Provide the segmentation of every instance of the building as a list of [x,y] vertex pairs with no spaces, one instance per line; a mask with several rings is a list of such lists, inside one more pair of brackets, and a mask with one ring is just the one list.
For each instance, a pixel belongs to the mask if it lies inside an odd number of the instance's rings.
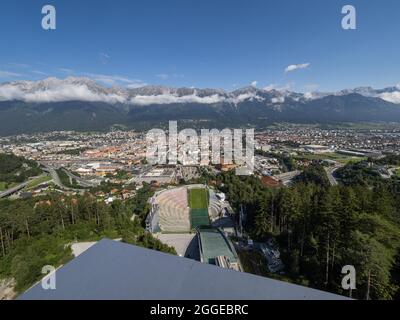
[[142,183],[144,182],[149,183],[156,182],[160,184],[170,184],[176,182],[177,174],[176,169],[172,167],[168,167],[162,168],[163,167],[159,168],[154,168],[145,172],[143,172],[137,175],[133,179],[135,183]]
[[328,153],[333,151],[330,147],[319,145],[305,145],[303,147],[306,152],[309,152],[315,154],[319,154]]

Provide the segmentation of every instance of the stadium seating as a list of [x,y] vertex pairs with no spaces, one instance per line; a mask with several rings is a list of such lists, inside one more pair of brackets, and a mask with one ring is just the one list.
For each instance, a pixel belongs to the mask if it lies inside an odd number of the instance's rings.
[[183,188],[179,188],[165,191],[161,193],[156,197],[156,201],[159,206],[159,222],[162,232],[189,232],[191,228],[190,224],[190,220],[189,209],[187,199],[187,190],[184,186]]
[[170,189],[158,192],[154,196],[152,200],[157,206],[158,224],[161,232],[168,233],[182,233],[189,232],[198,226],[211,224],[210,223],[209,215],[213,221],[218,218],[221,211],[221,204],[214,191],[210,189],[209,196],[209,202],[208,209],[190,209],[188,201],[188,189],[199,188],[205,187],[201,185],[192,185],[192,186]]
[[218,218],[221,211],[222,210],[220,201],[217,197],[214,191],[210,190],[209,205],[209,212],[210,216],[212,219],[216,219]]

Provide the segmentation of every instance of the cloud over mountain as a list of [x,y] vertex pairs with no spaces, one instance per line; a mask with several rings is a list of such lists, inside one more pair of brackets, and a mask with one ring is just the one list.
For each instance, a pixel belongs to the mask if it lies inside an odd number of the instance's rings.
[[231,92],[218,89],[176,88],[161,86],[144,86],[127,88],[128,79],[115,77],[108,80],[123,82],[124,86],[104,86],[91,79],[70,77],[65,79],[50,78],[39,81],[19,81],[0,84],[0,135],[10,135],[18,133],[58,130],[104,130],[117,124],[132,128],[143,126],[157,125],[168,120],[178,120],[201,121],[205,125],[214,127],[239,126],[247,124],[264,126],[268,123],[279,122],[313,122],[326,123],[330,122],[387,121],[400,121],[400,88],[395,86],[382,89],[374,89],[370,87],[347,89],[337,92],[320,92],[298,93],[283,87],[274,85],[263,89],[252,86],[237,89]]
[[290,65],[287,67],[286,68],[284,72],[287,73],[295,71],[299,69],[305,69],[309,67],[310,65],[310,63],[304,63],[302,64],[296,64]]
[[142,81],[118,76],[112,76],[97,74],[90,74],[91,79],[71,77],[61,80],[54,77],[39,81],[19,81],[0,84],[0,101],[16,100],[35,103],[77,101],[100,102],[113,104],[117,103],[140,106],[178,104],[195,104],[212,105],[224,103],[236,105],[246,101],[263,103],[268,106],[290,102],[303,102],[321,99],[328,96],[344,96],[355,93],[365,97],[378,98],[391,103],[400,104],[400,88],[396,86],[378,90],[368,87],[364,87],[352,89],[347,89],[337,92],[316,92],[298,93],[290,91],[290,87],[284,87],[276,85],[271,85],[262,89],[257,88],[253,82],[251,86],[229,92],[217,89],[177,88],[146,86]]

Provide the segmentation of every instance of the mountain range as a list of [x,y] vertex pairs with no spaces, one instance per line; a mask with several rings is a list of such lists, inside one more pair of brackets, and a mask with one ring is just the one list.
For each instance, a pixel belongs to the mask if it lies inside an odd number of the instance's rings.
[[39,81],[19,81],[0,84],[0,135],[11,135],[15,134],[57,130],[107,130],[116,125],[129,128],[147,128],[165,124],[169,119],[195,123],[201,123],[202,127],[220,127],[248,125],[261,126],[275,122],[327,123],[342,122],[368,122],[383,121],[400,122],[400,85],[381,89],[374,89],[370,87],[363,87],[335,92],[313,92],[301,93],[267,88],[262,89],[251,86],[229,92],[219,89],[175,88],[156,86],[148,86],[136,88],[114,87],[107,87],[87,78],[70,77],[65,79],[50,78]]

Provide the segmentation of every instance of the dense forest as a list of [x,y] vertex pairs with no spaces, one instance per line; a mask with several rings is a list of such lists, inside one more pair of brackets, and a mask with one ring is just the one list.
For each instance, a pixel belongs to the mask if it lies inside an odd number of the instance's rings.
[[22,157],[18,157],[14,155],[0,153],[0,181],[3,185],[3,189],[7,189],[11,184],[16,183],[21,183],[25,181],[30,177],[41,175],[42,171],[37,163],[33,161],[26,159]]
[[378,172],[370,167],[367,162],[359,162],[361,163],[350,164],[338,169],[334,175],[339,179],[341,183],[348,186],[355,185],[359,185],[367,187],[372,186],[379,184],[384,182],[383,181]]
[[72,259],[71,249],[67,244],[83,241],[96,241],[104,237],[115,239],[121,238],[125,242],[169,253],[176,254],[174,249],[163,244],[142,228],[143,219],[148,211],[147,200],[152,191],[149,187],[145,186],[134,199],[124,202],[115,201],[111,206],[98,201],[90,192],[82,196],[66,196],[55,194],[40,198],[12,201],[4,200],[0,202],[0,278],[14,278],[17,283],[16,289],[19,293],[29,287],[42,276],[41,270],[44,265],[58,266]]
[[[260,241],[273,237],[278,240],[287,275],[295,282],[317,288],[345,295],[350,294],[341,289],[342,267],[346,265],[355,265],[357,281],[357,289],[352,292],[352,297],[360,299],[398,299],[399,291],[400,206],[399,181],[393,179],[370,185],[370,180],[346,179],[346,185],[330,186],[323,168],[317,164],[308,167],[292,186],[278,189],[270,189],[263,186],[256,177],[239,177],[231,173],[226,173],[218,177],[220,188],[228,194],[228,198],[237,211],[242,204],[247,217],[245,226],[249,236]],[[354,169],[350,164],[344,171],[350,171]]]

